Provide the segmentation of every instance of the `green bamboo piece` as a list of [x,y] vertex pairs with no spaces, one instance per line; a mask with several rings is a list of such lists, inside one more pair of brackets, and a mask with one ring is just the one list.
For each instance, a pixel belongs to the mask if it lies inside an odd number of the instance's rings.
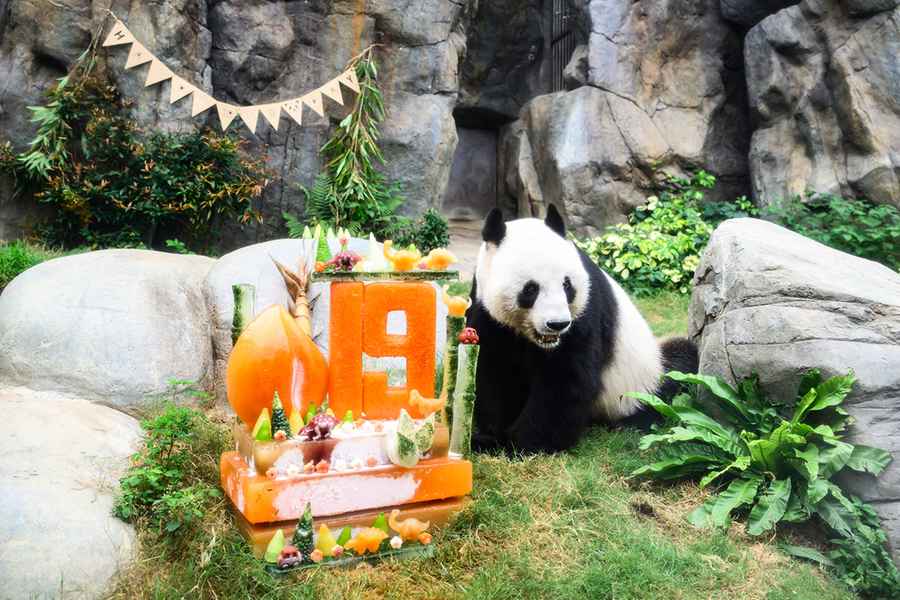
[[458,344],[458,365],[455,390],[453,400],[453,425],[451,429],[449,452],[451,456],[468,458],[471,454],[471,444],[476,388],[476,375],[478,358],[480,346],[472,344]]
[[448,315],[446,319],[446,326],[447,336],[443,361],[443,371],[442,380],[443,386],[440,397],[445,399],[445,408],[442,417],[452,435],[454,392],[456,387],[457,373],[458,338],[465,326],[465,317]]
[[232,328],[232,340],[234,346],[243,331],[255,315],[255,302],[256,298],[255,285],[246,284],[236,284],[232,286],[234,305]]

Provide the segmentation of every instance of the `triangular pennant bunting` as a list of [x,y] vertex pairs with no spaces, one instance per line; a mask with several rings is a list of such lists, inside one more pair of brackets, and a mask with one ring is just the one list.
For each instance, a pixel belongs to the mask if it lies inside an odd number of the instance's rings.
[[350,68],[339,76],[338,79],[341,83],[356,93],[360,93],[360,89],[356,75],[355,68]]
[[266,121],[270,124],[273,129],[278,130],[281,110],[281,104],[277,103],[269,104],[259,106],[259,109]]
[[133,43],[136,39],[134,37],[121,21],[116,20],[110,33],[103,44],[103,47],[108,47]]
[[309,107],[321,117],[324,117],[324,107],[321,93],[317,90],[307,94],[301,98],[302,102]]
[[147,63],[154,59],[153,55],[141,44],[135,40],[132,45],[125,65],[125,69],[129,69]]
[[299,98],[297,98],[283,103],[282,102],[281,107],[298,125],[302,125],[303,101]]
[[145,84],[145,87],[149,87],[157,84],[169,79],[173,76],[173,72],[158,59],[154,58],[151,63]]
[[238,108],[229,104],[221,102],[216,102],[216,106],[220,122],[221,128],[224,132],[238,115]]
[[324,95],[330,98],[342,106],[344,103],[338,79],[337,78],[323,85],[320,90]]
[[189,84],[183,79],[177,76],[173,76],[171,82],[170,99],[170,103],[174,103],[188,95],[194,90],[193,86]]
[[177,75],[137,40],[123,22],[115,20],[103,44],[104,47],[130,45],[125,68],[131,69],[150,62],[145,82],[145,87],[153,86],[168,80],[170,84],[170,103],[173,104],[188,96],[192,96],[191,116],[196,117],[215,106],[223,132],[239,116],[246,126],[255,134],[261,114],[273,129],[278,130],[283,109],[298,125],[302,125],[304,106],[308,107],[321,117],[325,117],[324,96],[342,105],[346,102],[342,85],[356,93],[360,93],[360,86],[353,66],[318,89],[288,101],[241,107],[217,101],[211,96]]
[[195,117],[209,109],[216,104],[215,99],[198,89],[194,89],[193,96],[192,111],[191,116]]
[[258,106],[238,107],[238,113],[241,119],[250,130],[251,132],[255,134],[260,110]]

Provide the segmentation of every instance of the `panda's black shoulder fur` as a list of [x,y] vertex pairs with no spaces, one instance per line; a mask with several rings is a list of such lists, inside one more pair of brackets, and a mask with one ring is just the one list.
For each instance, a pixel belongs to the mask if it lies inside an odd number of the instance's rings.
[[493,319],[479,299],[474,278],[471,293],[472,305],[468,312],[467,325],[478,330],[481,346],[476,381],[477,399],[475,405],[476,434],[473,443],[477,449],[512,448],[522,451],[556,451],[572,447],[591,423],[594,403],[601,390],[601,373],[613,358],[615,336],[618,325],[616,299],[607,277],[585,254],[579,251],[581,260],[590,278],[589,298],[582,314],[575,320],[557,348],[549,352],[540,349],[511,329]]

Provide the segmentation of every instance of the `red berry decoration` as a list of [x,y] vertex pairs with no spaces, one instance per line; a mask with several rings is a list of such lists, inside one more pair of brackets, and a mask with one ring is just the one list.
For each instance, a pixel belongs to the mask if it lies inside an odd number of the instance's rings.
[[461,332],[458,337],[459,342],[463,344],[479,344],[479,338],[477,333],[475,329],[470,327],[466,327]]
[[328,439],[331,435],[333,429],[339,422],[337,418],[327,413],[318,413],[310,421],[300,432],[300,436],[302,440],[321,440]]

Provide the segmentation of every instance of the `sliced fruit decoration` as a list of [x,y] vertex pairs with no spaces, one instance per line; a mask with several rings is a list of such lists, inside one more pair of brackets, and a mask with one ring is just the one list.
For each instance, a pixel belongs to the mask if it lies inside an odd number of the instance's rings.
[[271,406],[276,390],[283,403],[283,409],[287,418],[304,404],[321,403],[328,388],[328,367],[324,356],[311,338],[311,318],[306,292],[309,279],[305,260],[301,260],[297,270],[293,271],[275,260],[276,267],[284,279],[290,298],[290,312],[280,305],[271,306],[258,315],[245,329],[235,345],[228,362],[226,381],[228,399],[237,414],[245,424],[254,423],[263,409]]
[[401,409],[399,418],[397,419],[396,426],[388,431],[385,436],[385,450],[390,461],[399,466],[410,468],[416,465],[421,455],[425,454],[432,446],[435,428],[434,413],[417,426],[405,409]]
[[413,270],[417,265],[422,257],[420,252],[413,246],[399,250],[393,249],[393,240],[386,240],[383,244],[383,252],[384,256],[391,265],[394,271],[404,272]]
[[377,553],[380,548],[381,542],[389,537],[388,533],[376,527],[369,527],[359,531],[354,538],[344,544],[345,547],[351,550],[358,555],[369,553]]

